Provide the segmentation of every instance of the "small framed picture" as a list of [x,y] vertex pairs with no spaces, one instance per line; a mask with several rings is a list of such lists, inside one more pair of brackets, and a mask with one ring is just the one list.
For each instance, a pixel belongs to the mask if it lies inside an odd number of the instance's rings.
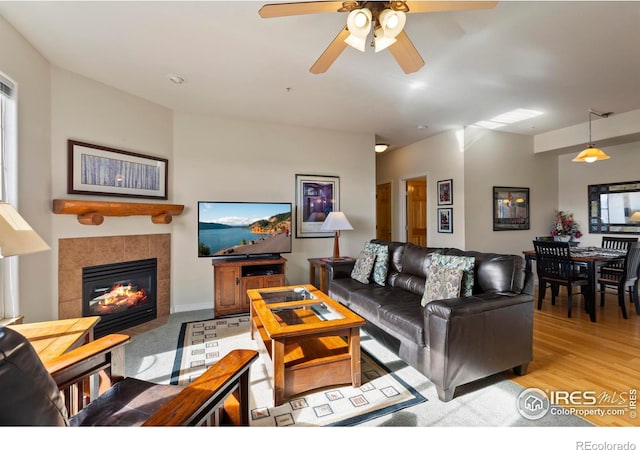
[[438,200],[437,205],[452,205],[453,203],[452,178],[447,180],[442,180],[437,182],[437,186]]
[[339,177],[335,176],[296,174],[296,238],[327,238],[335,236],[333,232],[327,232],[320,229],[324,221],[330,212],[339,210]]
[[438,208],[438,226],[437,231],[440,233],[453,233],[453,208]]
[[529,206],[530,202],[529,193],[529,188],[523,187],[511,187],[493,186],[493,231],[516,230],[526,230],[530,229],[530,221]]

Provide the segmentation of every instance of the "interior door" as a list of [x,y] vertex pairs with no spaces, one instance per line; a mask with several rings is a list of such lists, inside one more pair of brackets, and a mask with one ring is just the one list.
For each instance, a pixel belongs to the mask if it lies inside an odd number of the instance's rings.
[[407,241],[422,246],[427,246],[427,198],[426,177],[421,177],[417,178],[406,180],[407,191],[406,194],[406,207],[407,215],[406,219],[407,227]]
[[376,186],[376,239],[391,241],[392,236],[391,219],[391,183],[384,183]]

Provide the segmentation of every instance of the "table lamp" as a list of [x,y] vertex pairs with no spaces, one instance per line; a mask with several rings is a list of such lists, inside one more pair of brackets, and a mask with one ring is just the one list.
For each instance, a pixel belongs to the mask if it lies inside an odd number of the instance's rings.
[[19,214],[11,204],[0,202],[0,258],[27,254],[51,249],[44,241]]
[[321,231],[334,231],[334,240],[333,259],[340,259],[339,244],[339,231],[344,230],[353,230],[353,228],[346,217],[343,212],[336,211],[334,212],[330,212],[320,228]]

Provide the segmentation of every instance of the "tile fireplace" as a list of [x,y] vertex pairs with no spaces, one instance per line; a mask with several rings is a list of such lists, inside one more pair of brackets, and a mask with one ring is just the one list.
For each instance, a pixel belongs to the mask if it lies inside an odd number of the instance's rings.
[[[169,316],[170,310],[171,235],[166,233],[161,234],[129,235],[58,239],[58,319],[65,319],[82,317],[88,314],[84,308],[83,275],[84,269],[115,265],[152,259],[156,260],[155,295],[156,314],[158,318]],[[94,298],[106,295],[106,289],[112,287],[109,281],[102,280],[102,286],[95,286]],[[124,288],[128,288],[130,276],[115,276],[113,281],[126,281]],[[131,281],[132,288],[145,283],[136,276]],[[114,307],[111,310],[112,317],[120,317],[121,311]],[[106,317],[102,317],[97,327],[98,331],[102,323],[110,321]],[[119,301],[123,301],[122,293],[115,292],[116,297],[120,295]],[[148,305],[150,301],[148,298],[139,304]],[[94,301],[94,305],[104,298]],[[129,299],[130,303],[136,300]]]
[[156,298],[157,286],[157,259],[151,259],[123,262],[96,266],[84,267],[82,276],[83,296],[82,306],[83,310],[83,316],[100,316],[101,319],[96,326],[94,332],[95,337],[99,337],[126,329],[157,318]]

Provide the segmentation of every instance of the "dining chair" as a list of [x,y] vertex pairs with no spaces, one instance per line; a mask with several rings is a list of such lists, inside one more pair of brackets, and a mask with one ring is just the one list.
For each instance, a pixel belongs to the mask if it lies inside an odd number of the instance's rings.
[[568,312],[567,317],[571,317],[573,288],[577,286],[581,286],[581,292],[585,297],[586,302],[587,295],[591,294],[591,288],[587,274],[576,269],[575,265],[571,258],[570,249],[571,248],[568,242],[555,242],[535,240],[533,242],[536,255],[536,262],[538,281],[538,310],[542,309],[542,301],[546,294],[547,285],[551,287],[551,304],[555,306],[555,300],[560,286],[564,286],[567,291],[568,303]]
[[601,272],[597,280],[600,292],[600,305],[604,307],[606,288],[608,287],[616,289],[617,293],[619,307],[621,308],[623,318],[628,319],[625,302],[625,291],[628,290],[630,299],[634,304],[636,309],[636,313],[640,315],[640,304],[638,296],[638,284],[640,273],[640,242],[633,242],[628,249],[623,263],[621,271],[609,271]]
[[[627,250],[631,244],[638,241],[638,237],[617,237],[603,236],[601,247],[605,249],[622,250]],[[606,277],[619,277],[623,269],[623,263],[619,262],[606,263],[600,267],[600,274]]]

